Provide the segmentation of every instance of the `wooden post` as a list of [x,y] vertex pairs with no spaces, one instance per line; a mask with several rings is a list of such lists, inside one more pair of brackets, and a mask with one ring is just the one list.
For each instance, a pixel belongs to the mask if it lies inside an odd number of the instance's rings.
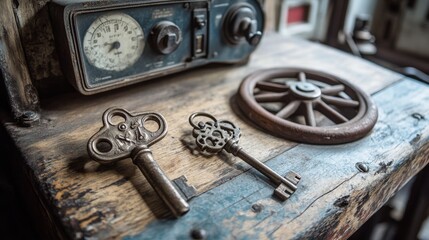
[[17,26],[14,13],[12,0],[2,0],[2,10],[0,16],[0,70],[3,77],[13,116],[16,120],[20,120],[25,125],[30,125],[39,120],[39,100],[37,92],[31,81],[30,75],[28,69]]

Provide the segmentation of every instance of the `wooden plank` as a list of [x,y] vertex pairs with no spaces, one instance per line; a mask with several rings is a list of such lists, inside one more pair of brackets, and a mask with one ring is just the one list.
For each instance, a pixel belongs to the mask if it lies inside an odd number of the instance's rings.
[[57,87],[61,84],[64,86],[65,82],[62,78],[62,73],[60,67],[57,53],[55,47],[54,38],[47,5],[50,0],[21,0],[16,2],[15,11],[18,27],[22,40],[23,46],[30,71],[31,77],[39,89],[43,91],[48,87],[53,88],[52,86]]
[[94,96],[86,97],[74,93],[46,100],[42,103],[43,125],[29,129],[18,128],[13,124],[7,124],[7,129],[14,139],[25,160],[30,176],[40,188],[41,194],[50,208],[72,237],[118,237],[140,233],[149,223],[166,214],[166,208],[130,161],[124,161],[112,166],[102,166],[89,159],[86,150],[87,141],[101,126],[101,116],[105,109],[114,106],[124,107],[133,112],[138,112],[155,110],[165,115],[168,122],[170,131],[166,138],[152,147],[156,160],[171,179],[185,174],[199,192],[203,193],[230,180],[250,168],[240,160],[227,156],[209,159],[193,154],[193,140],[190,136],[191,128],[186,120],[193,111],[207,111],[223,119],[228,119],[237,123],[243,131],[241,145],[257,158],[264,161],[278,155],[295,146],[296,143],[273,137],[265,133],[243,118],[234,101],[234,96],[242,79],[257,69],[272,67],[295,66],[310,67],[340,76],[361,86],[370,93],[374,93],[399,80],[402,76],[335,50],[304,41],[273,35],[265,38],[247,65],[239,66],[220,66],[203,68]]
[[[429,130],[428,119],[424,118],[429,115],[429,105],[420,103],[429,101],[429,86],[410,80],[405,80],[377,94],[374,98],[380,109],[380,119],[373,133],[365,139],[349,144],[328,147],[322,146],[300,145],[267,162],[268,165],[280,173],[284,174],[291,169],[297,170],[302,176],[302,180],[296,193],[287,201],[283,203],[271,198],[273,188],[257,171],[253,170],[239,176],[226,183],[203,194],[191,202],[193,210],[182,219],[169,221],[153,221],[141,234],[125,239],[188,239],[193,229],[204,229],[209,238],[250,239],[346,239],[416,173],[429,163]],[[369,167],[369,173],[362,173],[354,166],[359,162],[365,162]]]
[[1,5],[0,18],[0,73],[4,82],[9,99],[9,103],[11,107],[13,117],[17,119],[26,111],[38,111],[39,98],[36,91],[32,84],[25,58],[24,52],[22,48],[21,41],[15,20],[12,0],[3,0]]

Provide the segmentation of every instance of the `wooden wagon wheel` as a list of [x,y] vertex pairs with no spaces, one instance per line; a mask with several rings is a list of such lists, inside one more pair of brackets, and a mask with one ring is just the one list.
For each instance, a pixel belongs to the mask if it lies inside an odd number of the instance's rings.
[[273,68],[275,69],[260,70],[248,76],[241,84],[238,94],[238,104],[248,118],[258,125],[274,134],[294,141],[317,144],[336,144],[354,141],[363,137],[373,129],[378,117],[377,108],[368,95],[356,86],[340,78],[318,71],[293,68]]

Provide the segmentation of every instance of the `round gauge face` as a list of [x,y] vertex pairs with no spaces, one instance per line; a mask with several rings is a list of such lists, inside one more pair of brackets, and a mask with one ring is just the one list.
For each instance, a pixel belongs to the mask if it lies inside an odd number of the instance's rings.
[[99,69],[118,72],[126,69],[136,63],[142,54],[144,47],[144,34],[142,29],[138,22],[129,15],[121,13],[109,13],[111,14],[102,15],[93,22],[85,33],[83,45],[85,55],[90,63],[91,64]]

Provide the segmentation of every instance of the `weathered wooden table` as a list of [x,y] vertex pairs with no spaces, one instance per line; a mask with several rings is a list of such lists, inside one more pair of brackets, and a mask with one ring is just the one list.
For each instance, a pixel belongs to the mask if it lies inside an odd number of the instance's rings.
[[[219,66],[199,69],[95,96],[86,97],[73,93],[42,101],[42,125],[30,128],[22,128],[8,121],[3,124],[22,156],[20,163],[43,207],[44,215],[54,227],[53,234],[71,238],[188,239],[205,232],[207,239],[234,238],[244,239],[271,238],[289,239],[308,238],[313,239],[346,238],[356,230],[402,186],[429,162],[429,86],[407,78],[362,60],[318,44],[273,35],[266,37],[247,65],[239,66]],[[379,109],[379,121],[371,134],[362,140],[345,145],[323,146],[300,144],[271,136],[247,121],[238,110],[235,100],[235,95],[242,78],[258,69],[287,66],[307,67],[328,72],[355,83],[371,94]],[[89,158],[86,149],[87,140],[101,127],[101,114],[111,106],[123,107],[133,112],[156,111],[162,113],[169,123],[169,133],[162,141],[152,146],[155,158],[171,180],[185,174],[191,185],[195,185],[200,195],[190,201],[191,211],[180,219],[170,218],[166,207],[129,159],[112,166],[101,166]],[[282,202],[272,196],[273,187],[266,178],[239,159],[226,155],[207,158],[194,154],[188,116],[195,111],[207,111],[222,119],[228,119],[237,123],[242,129],[241,145],[252,155],[262,160],[281,175],[292,169],[303,176],[298,189],[289,200]],[[360,172],[356,166],[359,161],[370,167],[367,173]]]

